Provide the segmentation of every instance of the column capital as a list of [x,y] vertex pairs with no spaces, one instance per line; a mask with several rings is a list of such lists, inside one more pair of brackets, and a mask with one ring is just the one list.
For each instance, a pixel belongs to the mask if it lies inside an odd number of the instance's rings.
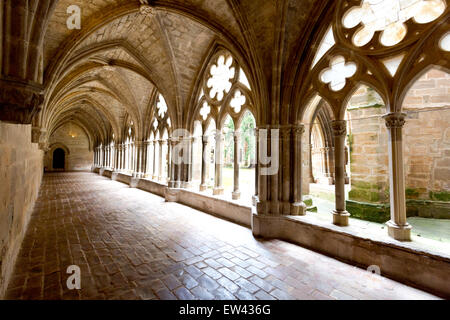
[[289,140],[291,135],[292,129],[291,127],[280,127],[281,137],[282,140]]
[[214,135],[216,141],[219,140],[224,139],[224,134],[222,132],[218,131],[216,131]]
[[305,131],[305,126],[302,124],[296,124],[298,125],[293,125],[293,128],[292,128],[294,136],[299,136],[303,135],[303,134]]
[[147,143],[144,141],[135,141],[135,145],[137,148],[141,148]]
[[405,123],[405,121],[406,113],[396,112],[392,112],[394,113],[390,113],[383,115],[383,119],[385,120],[386,127],[389,128],[402,128]]
[[332,120],[331,123],[333,134],[336,137],[341,136],[345,136],[347,131],[346,125],[346,121],[344,120]]
[[206,135],[203,135],[202,137],[202,141],[205,145],[206,144],[210,141],[209,140],[210,137]]
[[21,81],[14,81],[0,80],[0,119],[1,121],[25,124],[31,124],[33,118],[41,109],[44,99],[41,86],[27,84]]
[[234,136],[233,136],[235,141],[239,141],[242,135],[242,132],[240,131],[234,131]]

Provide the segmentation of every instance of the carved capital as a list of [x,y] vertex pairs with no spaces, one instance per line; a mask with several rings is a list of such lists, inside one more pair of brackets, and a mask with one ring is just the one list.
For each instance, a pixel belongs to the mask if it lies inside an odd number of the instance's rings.
[[12,81],[0,80],[0,120],[3,121],[24,124],[31,124],[33,117],[40,111],[44,99],[42,93],[42,88],[17,81]]
[[383,117],[385,120],[386,127],[390,129],[391,128],[402,128],[405,123],[405,121],[406,113],[395,112],[393,113],[389,113],[383,116]]
[[288,127],[282,127],[281,129],[280,127],[281,139],[284,140],[289,140],[291,136],[292,128]]
[[293,131],[294,137],[300,137],[305,131],[305,126],[302,124],[298,124],[300,125],[294,125],[293,127]]
[[31,131],[32,137],[32,143],[39,143],[41,134],[41,128],[39,127],[32,127],[32,133]]
[[333,134],[336,137],[341,137],[346,135],[346,121],[344,120],[333,120],[331,123]]

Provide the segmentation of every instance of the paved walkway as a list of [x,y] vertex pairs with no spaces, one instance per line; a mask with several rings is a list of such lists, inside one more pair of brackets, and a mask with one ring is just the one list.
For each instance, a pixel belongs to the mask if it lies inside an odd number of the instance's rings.
[[[428,299],[436,297],[426,293],[289,243],[277,240],[261,241],[254,239],[249,229],[237,225],[176,203],[165,203],[162,198],[91,173],[60,173],[45,175],[38,200],[7,293],[8,299]],[[69,275],[66,271],[69,265],[78,265],[81,270],[81,290],[68,290],[66,284]]]

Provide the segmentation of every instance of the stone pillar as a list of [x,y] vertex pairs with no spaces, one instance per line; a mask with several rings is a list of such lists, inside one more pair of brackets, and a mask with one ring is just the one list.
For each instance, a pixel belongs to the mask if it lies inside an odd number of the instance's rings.
[[148,175],[149,170],[148,165],[148,155],[152,142],[150,141],[146,141],[144,142],[143,157],[143,166],[142,170],[143,176],[141,177],[146,178]]
[[115,172],[117,170],[118,166],[118,153],[119,145],[117,144],[114,145],[113,162],[112,168]]
[[49,19],[52,15],[56,1],[52,0],[28,1],[0,1],[0,25],[0,37],[1,41],[0,50],[1,54],[0,81],[0,121],[21,124],[31,124],[34,118],[42,108],[44,86],[42,85],[43,73],[40,62],[43,54],[43,44]]
[[156,166],[158,162],[157,163],[158,159],[156,157],[156,152],[159,148],[159,141],[155,140],[153,146],[153,155],[152,160],[153,164],[152,173],[152,178],[153,180],[157,179],[157,170]]
[[291,171],[292,169],[292,173],[295,165],[291,162],[291,157],[294,153],[291,147],[291,140],[292,128],[289,126],[280,128],[281,138],[280,145],[281,149],[280,156],[280,160],[281,160],[279,169],[281,174],[280,179],[281,184],[277,196],[279,212],[284,215],[289,215],[293,207],[293,197],[291,197],[291,186],[294,182],[292,178]]
[[[176,169],[177,171],[177,166],[173,158],[170,158],[169,163],[169,178],[168,187],[171,188],[176,188],[177,186],[177,174]],[[173,138],[169,139],[169,146],[171,150],[170,154],[174,157],[174,149],[178,143],[180,141],[176,138]]]
[[134,161],[135,165],[135,169],[133,175],[134,177],[138,178],[142,178],[143,176],[143,156],[144,142],[142,141],[136,141],[135,144],[135,157]]
[[106,146],[103,146],[102,149],[102,168],[106,167]]
[[207,155],[209,148],[209,137],[207,136],[203,136],[202,139],[202,165],[201,178],[200,191],[204,191],[207,189],[207,185],[206,180],[208,172],[207,173],[208,161],[209,155]]
[[188,153],[186,157],[182,158],[188,160],[188,162],[183,162],[185,170],[185,174],[184,179],[181,186],[183,188],[190,188],[191,186],[193,175],[193,149],[195,138],[193,137],[187,137],[183,139],[186,144],[185,149]]
[[389,113],[383,116],[388,130],[389,142],[388,140],[389,156],[389,165],[390,197],[390,206],[391,220],[387,222],[388,232],[389,236],[397,240],[404,241],[411,241],[411,227],[406,220],[406,207],[405,192],[404,169],[402,131],[405,121],[406,114],[397,112],[395,113]]
[[232,195],[232,200],[236,200],[240,199],[241,193],[239,187],[239,152],[240,144],[241,132],[235,130],[233,138],[234,142],[234,162],[233,166],[234,172],[234,181],[233,179],[234,185]]
[[346,120],[333,120],[332,123],[332,127],[335,145],[335,208],[333,212],[333,223],[340,226],[348,226],[348,219],[350,215],[346,210],[345,201],[345,148],[346,126]]
[[293,164],[292,198],[290,215],[305,215],[307,207],[302,199],[303,194],[302,189],[303,176],[302,147],[302,137],[305,131],[305,128],[303,124],[293,126],[292,134],[293,134],[293,153],[294,157]]
[[159,140],[159,157],[158,176],[158,180],[161,181],[163,180],[163,155],[163,145],[165,141],[163,140]]
[[224,136],[220,131],[216,131],[215,138],[215,180],[214,184],[213,195],[222,195],[224,191],[223,184],[222,167],[223,169],[223,156],[224,140]]
[[256,155],[255,156],[255,193],[252,197],[252,205],[255,206],[257,205],[258,199],[258,190],[259,182],[258,184],[259,176],[259,165],[258,161],[259,153],[259,142],[258,144],[259,133],[258,128],[256,128],[254,129],[255,141],[255,147],[256,145],[255,151]]

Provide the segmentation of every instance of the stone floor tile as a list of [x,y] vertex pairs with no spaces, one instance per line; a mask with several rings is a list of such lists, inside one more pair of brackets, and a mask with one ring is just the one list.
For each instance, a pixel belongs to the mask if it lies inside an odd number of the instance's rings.
[[[375,277],[366,271],[281,240],[256,240],[249,229],[176,203],[167,203],[160,197],[92,173],[45,173],[41,187],[6,294],[7,299],[305,299],[436,299],[432,295],[380,276]],[[69,276],[66,272],[67,267],[74,264],[79,266],[81,271],[81,290],[67,290],[66,281]]]

